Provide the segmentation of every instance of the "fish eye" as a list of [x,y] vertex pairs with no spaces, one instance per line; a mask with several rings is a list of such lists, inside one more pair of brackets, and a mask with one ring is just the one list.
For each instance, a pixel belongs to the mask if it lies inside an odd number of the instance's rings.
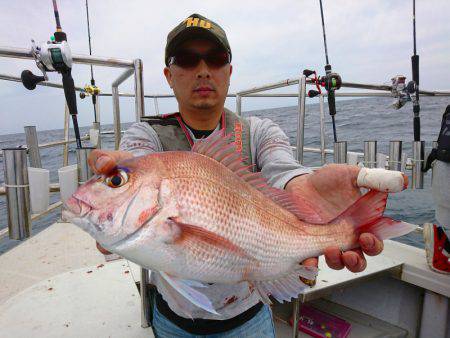
[[105,182],[108,186],[113,188],[117,188],[122,186],[128,182],[128,175],[124,170],[120,169],[118,169],[111,175],[105,178]]

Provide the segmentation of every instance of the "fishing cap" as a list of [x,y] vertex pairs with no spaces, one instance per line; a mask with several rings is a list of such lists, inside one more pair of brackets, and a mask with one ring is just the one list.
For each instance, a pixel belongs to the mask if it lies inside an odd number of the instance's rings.
[[184,42],[190,39],[199,38],[207,39],[219,44],[222,47],[229,53],[231,59],[231,49],[224,30],[216,23],[208,19],[201,15],[194,13],[184,20],[169,33],[167,37],[167,41],[165,51],[165,63],[167,67],[170,56],[173,56],[179,46]]

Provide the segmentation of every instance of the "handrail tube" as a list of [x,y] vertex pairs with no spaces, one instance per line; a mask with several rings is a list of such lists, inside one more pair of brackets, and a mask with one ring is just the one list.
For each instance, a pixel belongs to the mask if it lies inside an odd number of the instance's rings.
[[280,88],[288,86],[298,84],[300,79],[296,78],[298,79],[288,79],[274,83],[258,87],[255,87],[247,90],[243,90],[236,93],[242,96],[249,94],[260,92],[268,90]]
[[325,166],[326,161],[326,157],[325,148],[326,147],[325,142],[325,124],[324,119],[325,121],[324,112],[324,96],[320,94],[319,99],[320,119],[320,141],[321,147],[320,145],[321,155],[321,164]]
[[[72,54],[72,58],[74,63],[91,65],[98,66],[129,68],[134,66],[133,61],[121,59],[106,57],[94,56],[79,54]],[[7,47],[0,47],[0,57],[7,57],[25,59],[35,59],[31,52],[31,47],[30,49]]]
[[305,112],[306,90],[306,76],[303,75],[300,79],[299,84],[298,115],[297,138],[296,143],[297,141],[297,146],[296,157],[300,164],[303,164],[304,139]]
[[113,120],[115,140],[115,149],[118,150],[121,138],[120,112],[120,106],[119,93],[118,86],[121,84],[132,75],[135,73],[134,69],[129,69],[122,73],[117,79],[113,81],[112,85],[112,89],[113,111]]
[[[230,93],[226,96],[230,98],[238,96],[239,95],[247,97],[298,97],[298,93],[270,93],[260,94],[256,93],[242,94],[242,92],[237,93]],[[341,97],[392,97],[392,94],[388,93],[370,92],[352,93],[339,91],[334,94]],[[450,96],[450,91],[433,91],[421,90],[419,94],[426,96]],[[37,83],[37,85],[55,88],[63,88],[62,84],[49,81],[44,81]],[[15,76],[4,74],[0,74],[0,80],[16,82],[21,82],[21,78]],[[175,94],[145,94],[144,98],[174,98]],[[367,86],[367,89],[373,89],[373,87],[378,85],[366,85],[354,83],[355,87],[348,86],[348,88],[363,89],[362,86]],[[119,93],[119,96],[126,97],[133,97],[136,95],[132,93]],[[108,97],[112,96],[112,93],[102,92],[97,96],[104,96]],[[84,92],[84,87],[74,87],[77,92]],[[328,94],[324,93],[322,94],[326,96]]]
[[135,117],[136,123],[140,121],[141,117],[145,116],[144,96],[143,73],[143,64],[141,59],[134,59],[134,68],[135,88],[134,86],[135,92]]

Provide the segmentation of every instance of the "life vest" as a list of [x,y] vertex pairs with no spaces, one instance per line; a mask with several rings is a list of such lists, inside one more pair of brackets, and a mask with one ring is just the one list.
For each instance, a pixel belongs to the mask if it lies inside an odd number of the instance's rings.
[[[142,120],[150,124],[157,134],[162,145],[164,151],[190,151],[191,149],[190,135],[182,121],[179,113],[175,113],[167,115],[147,117],[143,117]],[[252,165],[252,158],[250,142],[250,127],[248,121],[225,108],[222,118],[222,129],[225,125],[225,134],[231,134],[234,136],[230,139],[236,143],[236,149],[241,152],[243,162],[247,165]]]
[[433,162],[436,160],[448,163],[450,163],[450,105],[448,105],[444,113],[442,118],[441,129],[437,140],[438,144],[437,148],[433,148],[430,154],[427,159],[426,164],[423,171],[428,171],[431,167]]

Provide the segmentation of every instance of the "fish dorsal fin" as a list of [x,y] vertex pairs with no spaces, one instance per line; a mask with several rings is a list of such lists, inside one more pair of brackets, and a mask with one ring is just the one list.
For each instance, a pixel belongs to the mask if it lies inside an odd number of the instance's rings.
[[232,134],[225,135],[224,131],[220,130],[213,133],[206,139],[202,139],[196,142],[192,148],[193,151],[211,158],[217,161],[232,171],[238,176],[253,187],[271,199],[280,206],[294,214],[301,220],[316,224],[322,224],[326,223],[318,213],[314,209],[309,202],[299,196],[294,196],[290,193],[270,186],[267,181],[260,172],[253,172],[250,170],[254,165],[249,166],[245,165],[241,154],[236,148],[236,144],[232,142],[233,136]]

